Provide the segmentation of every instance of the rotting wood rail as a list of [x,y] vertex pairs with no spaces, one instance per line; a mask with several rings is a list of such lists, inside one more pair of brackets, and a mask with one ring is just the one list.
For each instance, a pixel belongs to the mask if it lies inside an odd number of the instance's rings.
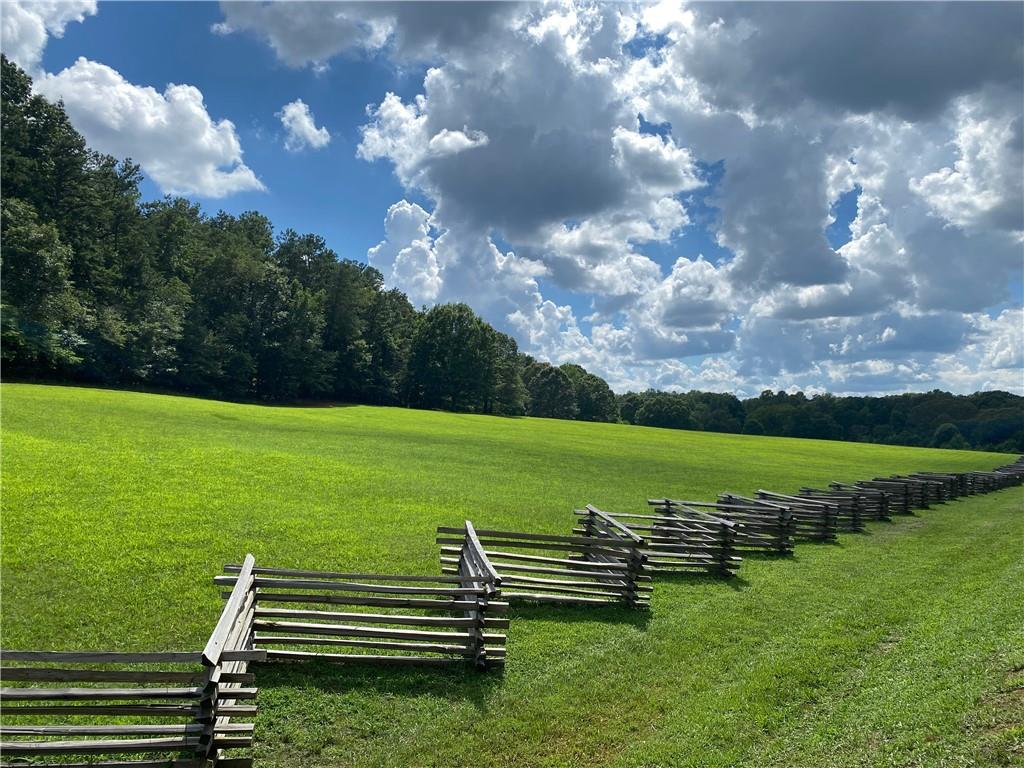
[[[14,768],[33,758],[59,758],[60,762],[45,761],[45,766],[81,766],[81,756],[106,756],[110,758],[91,765],[138,767],[152,766],[242,768],[251,767],[252,757],[237,755],[237,750],[251,747],[257,690],[247,663],[265,659],[265,653],[252,648],[251,609],[244,577],[233,591],[203,652],[162,652],[0,651],[4,688],[0,689],[3,723],[0,727],[0,766]],[[32,717],[32,724],[11,724],[11,718]],[[242,566],[244,572],[252,572],[251,555]]]
[[[506,634],[497,631],[507,628],[507,603],[500,599],[500,580],[480,546],[468,521],[451,575],[387,575],[260,567],[253,568],[254,646],[266,651],[267,659],[297,661],[315,659],[336,662],[438,666],[469,663],[479,668],[504,666]],[[225,575],[214,578],[218,585],[236,585],[239,566],[227,565]]]
[[[476,534],[486,557],[492,563],[500,581],[503,598],[511,602],[541,602],[571,604],[595,604],[620,603],[637,609],[650,606],[650,577],[645,571],[644,540],[594,508],[585,524],[601,535],[561,535],[477,529]],[[439,526],[436,542],[441,545],[441,562],[443,573],[454,573],[458,545],[467,534],[469,529]]]
[[[741,562],[735,547],[736,526],[733,522],[693,509],[683,508],[658,510],[658,514],[604,513],[607,517],[641,538],[644,543],[643,553],[646,557],[645,568],[650,573],[698,572],[727,576],[733,575]],[[584,510],[576,510],[575,514],[583,518],[583,524],[574,529],[575,534],[592,535],[592,527],[587,523],[592,517],[592,506]]]

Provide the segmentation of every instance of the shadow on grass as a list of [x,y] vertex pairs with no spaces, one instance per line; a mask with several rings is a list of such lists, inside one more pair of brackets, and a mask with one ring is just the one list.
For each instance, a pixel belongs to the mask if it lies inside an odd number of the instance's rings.
[[565,622],[598,622],[624,624],[645,629],[650,621],[650,611],[642,608],[631,608],[624,605],[585,605],[557,604],[521,601],[516,600],[512,605],[509,616],[513,623],[518,620]]
[[348,662],[340,663],[318,660],[300,662],[278,661],[250,665],[260,689],[315,689],[321,692],[336,694],[371,691],[389,696],[408,696],[429,695],[453,701],[471,702],[479,709],[483,709],[489,693],[503,683],[504,674],[503,669],[476,670],[469,665],[448,667],[409,667]]
[[[741,591],[747,589],[751,584],[742,574],[742,564],[738,573],[728,576],[724,576],[712,573],[690,572],[683,571],[675,572],[660,572],[654,575],[655,583],[661,582],[675,584],[696,584],[719,585],[727,587],[734,591]],[[764,558],[768,559],[780,559],[778,558]],[[746,555],[742,559],[747,560]]]
[[777,562],[783,563],[796,561],[795,551],[791,550],[784,553],[773,551],[746,551],[740,550],[739,555],[743,561],[754,561]]

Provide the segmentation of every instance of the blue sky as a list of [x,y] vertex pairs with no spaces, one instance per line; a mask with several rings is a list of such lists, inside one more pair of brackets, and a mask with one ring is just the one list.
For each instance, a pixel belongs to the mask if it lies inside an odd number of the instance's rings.
[[320,234],[341,257],[368,260],[417,305],[463,300],[542,360],[579,362],[617,388],[714,389],[752,395],[764,388],[876,393],[937,388],[1024,390],[1022,83],[1024,6],[1013,4],[821,4],[549,3],[362,4],[106,3],[78,0],[51,7],[13,0],[4,5],[3,49],[33,75],[38,93],[64,100],[70,117],[92,147],[142,163],[146,199],[173,192],[199,201],[207,212],[259,210],[278,227]]
[[[218,199],[192,195],[209,213],[221,209],[233,214],[256,209],[268,216],[279,230],[287,227],[322,235],[341,257],[365,260],[367,250],[382,238],[384,211],[404,193],[387,164],[362,162],[354,155],[367,104],[375,103],[385,91],[393,91],[408,99],[422,86],[423,67],[397,71],[379,57],[341,57],[326,72],[314,75],[279,64],[270,48],[250,38],[212,34],[211,27],[223,18],[216,3],[118,2],[100,4],[99,13],[82,24],[69,25],[63,37],[49,41],[42,62],[51,73],[72,65],[80,55],[104,63],[119,71],[130,82],[162,89],[169,83],[189,83],[201,89],[211,118],[233,121],[245,152],[244,159],[266,186],[267,192],[244,192]],[[331,132],[331,144],[317,153],[287,153],[282,146],[283,129],[275,114],[298,97],[309,105],[318,122]],[[149,179],[142,185],[146,198],[160,198],[163,192]]]

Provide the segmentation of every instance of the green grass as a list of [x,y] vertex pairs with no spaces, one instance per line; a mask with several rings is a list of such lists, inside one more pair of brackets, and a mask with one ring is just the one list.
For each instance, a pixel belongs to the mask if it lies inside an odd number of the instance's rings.
[[[929,509],[830,545],[801,544],[790,561],[747,559],[735,581],[670,577],[657,582],[650,616],[619,609],[518,608],[512,614],[505,675],[368,669],[324,665],[259,667],[258,766],[955,766],[1024,765],[1024,488]],[[698,433],[531,419],[508,419],[368,407],[275,408],[99,390],[10,384],[2,386],[2,633],[5,648],[190,649],[201,647],[218,616],[221,601],[210,577],[251,550],[262,565],[436,573],[435,526],[470,519],[481,526],[565,533],[572,525],[571,509],[590,501],[608,510],[641,511],[648,496],[711,498],[719,491],[779,490],[903,471],[989,469],[1014,457],[991,454]]]

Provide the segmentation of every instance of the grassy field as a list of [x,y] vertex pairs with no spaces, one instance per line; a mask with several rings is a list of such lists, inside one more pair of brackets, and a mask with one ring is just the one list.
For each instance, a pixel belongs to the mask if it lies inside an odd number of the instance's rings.
[[[1024,765],[1024,489],[1019,488],[931,509],[829,545],[801,545],[790,561],[748,559],[733,582],[676,577],[657,581],[650,616],[617,609],[519,608],[512,613],[505,675],[395,671],[323,665],[260,667],[259,766],[951,766]],[[436,573],[435,527],[471,518],[477,525],[565,533],[572,525],[571,509],[590,501],[609,510],[641,511],[648,496],[711,498],[719,491],[781,490],[900,471],[990,468],[1014,458],[1003,455],[700,433],[532,419],[509,419],[369,407],[275,408],[99,390],[7,384],[2,387],[2,641],[5,648],[192,649],[203,644],[221,608],[211,577],[249,551],[264,565]]]

